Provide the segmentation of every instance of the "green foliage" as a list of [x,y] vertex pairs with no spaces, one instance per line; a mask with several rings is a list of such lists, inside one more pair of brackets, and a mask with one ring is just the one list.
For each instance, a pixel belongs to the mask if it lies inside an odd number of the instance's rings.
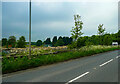
[[58,40],[63,39],[61,36],[58,38]]
[[72,28],[71,33],[73,39],[75,39],[75,42],[78,38],[79,37],[84,33],[81,32],[83,23],[84,22],[80,21],[81,16],[79,15],[74,15],[75,25],[76,26]]
[[17,47],[20,48],[25,48],[26,42],[25,37],[23,36],[21,36],[17,42]]
[[118,36],[117,34],[118,38],[117,37],[118,40],[118,44],[120,44],[120,29],[118,32]]
[[112,37],[111,39],[110,35],[105,35],[103,42],[104,45],[111,45],[112,43]]
[[1,53],[3,54],[0,54],[0,56],[3,55],[1,56],[6,56],[8,54],[6,53],[2,51],[3,52],[0,52]]
[[77,48],[77,42],[75,41],[73,42],[72,43],[68,45],[68,49],[72,49]]
[[7,38],[2,38],[2,46],[6,46],[7,44]]
[[93,42],[87,41],[85,43],[86,46],[90,46],[93,45]]
[[[31,42],[31,45],[36,45],[36,42]],[[29,45],[29,42],[28,43]]]
[[72,37],[68,38],[70,37],[63,37],[64,46],[65,45],[67,45],[72,43]]
[[39,39],[36,43],[36,46],[41,46],[42,45],[42,41],[40,40]]
[[[70,48],[77,48],[87,45],[85,46],[94,45],[112,45],[112,42],[118,42],[119,44],[120,40],[119,42],[120,37],[118,36],[119,32],[118,33],[112,34],[107,33],[103,35],[94,35],[87,37],[89,36],[79,37],[77,40],[76,45],[74,44],[69,45]],[[117,39],[118,39],[118,40],[117,41]]]
[[60,36],[57,41],[57,36],[54,36],[52,41],[52,45],[56,47],[59,46],[65,46],[71,44],[73,40],[71,36],[70,38],[68,37],[62,37]]
[[56,46],[57,38],[57,36],[54,36],[52,41],[52,45],[55,46]]
[[78,37],[77,44],[78,49],[79,48],[86,45],[85,44],[86,39],[82,37],[80,37],[79,39]]
[[51,44],[51,42],[50,38],[48,38],[43,42],[46,44]]
[[15,47],[16,43],[16,37],[14,36],[10,36],[8,40],[8,45],[12,45],[12,47]]
[[98,29],[98,33],[99,35],[103,35],[105,30],[105,28],[103,28],[103,24],[99,24]]
[[2,72],[4,73],[8,73],[12,72],[26,69],[36,67],[38,66],[50,64],[63,61],[67,60],[74,59],[82,57],[91,55],[104,52],[113,50],[120,49],[120,48],[116,46],[110,47],[112,46],[90,46],[88,47],[86,46],[79,49],[80,50],[75,50],[67,52],[56,54],[42,55],[32,56],[31,59],[28,59],[28,57],[24,57],[20,58],[21,57],[16,58],[16,59],[12,57],[8,59],[9,58],[4,57],[2,61]]
[[64,44],[62,37],[59,37],[59,38],[56,43],[56,46],[63,46]]

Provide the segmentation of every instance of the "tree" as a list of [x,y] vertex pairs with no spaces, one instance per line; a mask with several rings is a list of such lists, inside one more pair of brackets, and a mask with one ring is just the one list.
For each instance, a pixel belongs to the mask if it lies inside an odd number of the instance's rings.
[[2,45],[2,40],[0,40],[0,48]]
[[[36,45],[36,42],[31,42],[31,45]],[[29,45],[29,42],[28,43]]]
[[64,44],[63,39],[59,39],[56,43],[56,46],[63,46]]
[[99,24],[98,28],[99,40],[99,44],[102,45],[103,45],[103,37],[105,29],[104,27],[103,29],[103,24]]
[[16,43],[16,37],[14,36],[10,36],[8,40],[8,45],[12,45],[12,47],[15,47]]
[[51,44],[51,42],[50,38],[48,38],[43,42],[46,44]]
[[63,46],[64,45],[63,38],[60,36],[57,41],[55,45],[56,46]]
[[117,37],[118,41],[119,46],[120,44],[120,29],[118,32],[118,39]]
[[94,45],[99,45],[100,41],[99,43],[99,36],[97,35],[93,35],[91,38]]
[[99,35],[103,35],[105,30],[105,28],[103,28],[103,24],[99,24],[98,29],[98,33]]
[[76,42],[78,38],[79,37],[84,33],[81,32],[83,23],[84,22],[80,21],[81,16],[79,15],[74,15],[75,24],[75,28],[74,26],[71,31],[73,33],[71,33],[73,40],[74,38]]
[[42,41],[40,40],[39,39],[36,43],[36,46],[41,46],[42,45]]
[[7,46],[7,38],[2,38],[2,46]]
[[63,39],[61,36],[58,38],[58,40]]
[[68,45],[70,40],[69,41],[69,37],[63,37],[63,39],[64,45]]
[[112,43],[112,39],[110,35],[105,35],[103,42],[104,45],[111,45]]
[[57,41],[57,36],[54,36],[52,42],[52,44],[54,47]]
[[25,37],[23,36],[21,36],[18,41],[17,43],[17,47],[20,48],[25,48],[26,42]]
[[69,44],[71,44],[73,40],[73,38],[71,36],[69,39]]
[[86,39],[83,37],[79,37],[76,44],[77,44],[78,49],[79,48],[83,46],[85,46]]
[[88,46],[93,45],[93,42],[87,41],[85,42],[85,46]]

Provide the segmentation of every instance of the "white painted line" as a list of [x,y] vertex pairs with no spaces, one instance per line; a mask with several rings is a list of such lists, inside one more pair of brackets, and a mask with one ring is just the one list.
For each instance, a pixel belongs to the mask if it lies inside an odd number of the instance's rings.
[[96,68],[92,68],[95,69],[96,71]]
[[87,72],[71,80],[64,84],[68,84],[84,76],[90,72]]
[[112,61],[114,60],[112,59],[108,61],[98,66],[100,66],[101,67],[107,64]]
[[120,57],[120,56],[115,57],[118,58]]

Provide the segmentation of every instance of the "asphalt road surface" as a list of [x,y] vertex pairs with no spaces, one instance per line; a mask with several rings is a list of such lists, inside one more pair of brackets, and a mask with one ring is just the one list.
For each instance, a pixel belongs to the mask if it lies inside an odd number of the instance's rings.
[[119,50],[115,50],[117,51],[112,51],[99,54],[93,55],[94,56],[83,57],[81,58],[59,63],[46,66],[43,66],[32,69],[30,69],[9,74],[3,76],[3,82],[64,82],[65,84],[69,84],[75,82],[118,82],[118,70],[119,72],[118,64],[118,60],[120,56],[119,56],[118,52],[120,52]]

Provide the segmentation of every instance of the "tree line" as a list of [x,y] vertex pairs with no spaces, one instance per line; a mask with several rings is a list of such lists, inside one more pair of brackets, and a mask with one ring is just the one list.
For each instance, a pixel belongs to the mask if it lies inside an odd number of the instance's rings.
[[[69,37],[65,37],[65,36],[63,37],[61,36],[57,38],[57,36],[54,36],[52,40],[52,42],[50,38],[48,38],[44,41],[40,40],[37,40],[37,42],[31,42],[31,45],[42,46],[47,45],[55,47],[60,46],[64,46],[69,45],[70,48],[78,48],[83,46],[96,45],[112,45],[112,42],[118,42],[119,45],[120,43],[120,30],[116,33],[111,33],[113,34],[107,33],[106,34],[105,29],[103,24],[99,24],[98,27],[97,35],[87,36],[81,36],[85,33],[81,32],[81,31],[83,27],[83,22],[81,20],[81,16],[79,15],[74,15],[74,21],[75,27],[72,27],[71,34],[73,36]],[[26,42],[26,40],[24,36],[22,36],[19,38],[20,39],[16,41],[16,37],[15,36],[11,36],[7,39],[8,38],[2,38],[2,46],[10,47],[8,46],[11,45],[14,49],[14,47],[19,48],[24,48],[25,46],[26,44],[27,46],[28,42]]]
[[48,38],[44,41],[43,42],[40,40],[37,41],[35,45],[38,46],[46,45],[50,45],[54,47],[61,46],[65,46],[72,43],[72,37],[64,37],[60,36],[58,39],[57,36],[54,36],[52,40],[52,42],[50,38]]
[[[42,40],[37,40],[37,42],[31,42],[31,45],[42,46],[46,45],[49,46],[47,45],[54,47],[60,46],[64,46],[68,45],[72,43],[72,37],[64,37],[60,36],[58,39],[57,36],[54,36],[52,40],[52,42],[50,38],[48,38],[44,41],[42,43]],[[19,38],[20,39],[16,41],[16,37],[15,36],[11,36],[7,39],[8,38],[2,38],[2,46],[10,47],[15,48],[25,48],[26,46],[24,45],[26,45],[30,42],[26,42],[26,40],[24,36],[22,36]]]
[[81,35],[85,34],[82,32],[81,31],[83,27],[83,22],[81,20],[81,16],[79,15],[74,15],[75,24],[74,22],[75,26],[75,27],[72,28],[71,33],[72,37],[74,41],[73,41],[71,46],[70,44],[70,48],[78,48],[83,46],[96,45],[112,45],[112,42],[118,42],[119,45],[120,43],[120,30],[116,33],[115,34],[111,33],[113,34],[107,33],[105,33],[105,29],[103,24],[99,24],[98,27],[97,35],[98,34],[99,35],[86,36],[82,37]]
[[19,40],[18,39],[17,41],[15,36],[11,36],[7,39],[8,38],[2,38],[2,46],[16,48],[14,47],[19,48],[25,48],[26,42],[25,37],[23,36],[20,37]]
[[[108,33],[102,34],[104,35],[100,35],[84,36],[78,37],[78,38],[75,42],[72,37],[61,37],[61,35],[58,39],[57,36],[54,36],[52,40],[52,42],[50,38],[48,38],[44,41],[42,43],[42,40],[38,40],[35,42],[31,42],[31,45],[41,46],[48,45],[55,47],[59,46],[63,46],[70,45],[70,46],[76,48],[74,47],[79,47],[93,45],[112,45],[112,42],[118,42],[120,45],[120,29],[118,32],[113,34],[112,32],[112,34]],[[11,36],[7,39],[8,38],[2,38],[2,46],[10,47],[9,46],[10,44],[12,48],[25,48],[25,44],[26,45],[30,42],[26,42],[26,40],[24,36],[22,36],[18,39],[20,40],[16,40],[16,37],[15,36]]]

